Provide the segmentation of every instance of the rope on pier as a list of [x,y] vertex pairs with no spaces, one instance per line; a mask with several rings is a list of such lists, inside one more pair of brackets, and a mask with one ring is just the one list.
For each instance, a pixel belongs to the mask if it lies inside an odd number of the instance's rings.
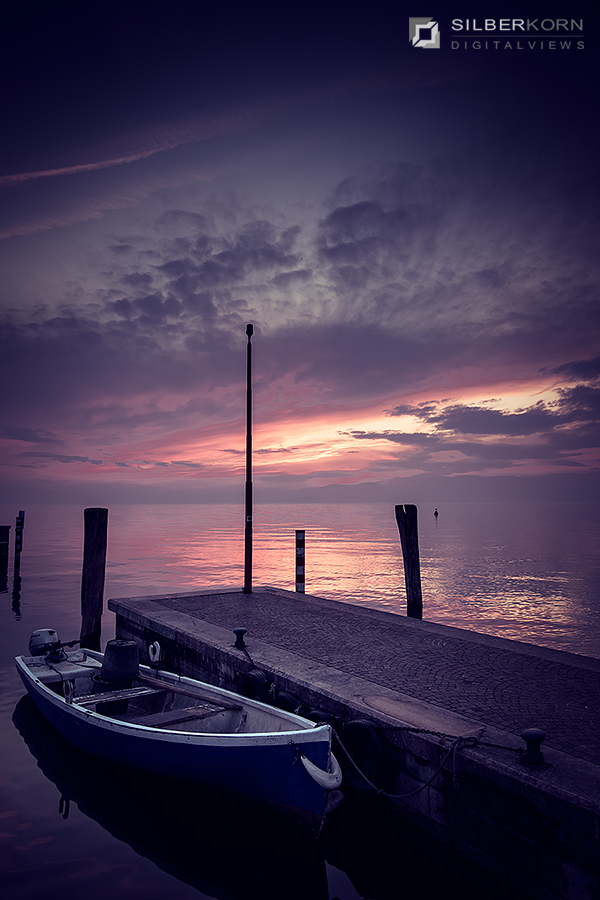
[[[395,726],[394,730],[407,732],[428,734],[449,740],[456,739],[453,735],[448,734],[426,729],[408,726]],[[496,744],[482,740],[472,735],[462,739],[475,742],[468,746],[482,746],[509,751],[519,754],[521,752],[520,748],[508,747],[505,745]]]
[[[427,782],[418,788],[410,792],[402,794],[391,794],[374,785],[360,769],[340,740],[339,735],[334,731],[339,747],[357,773],[369,788],[378,796],[382,796],[391,799],[406,799],[419,793],[431,784],[442,770],[450,756],[453,755],[453,768],[454,780],[456,783],[456,754],[459,749],[469,746],[474,746],[478,743],[478,739],[473,737],[459,737],[455,739],[445,755],[439,766]],[[451,737],[447,735],[441,735],[439,736]],[[425,731],[420,728],[419,731]],[[434,734],[434,732],[427,732]]]
[[458,750],[468,747],[474,747],[478,745],[520,753],[519,749],[485,742],[474,736],[462,736],[456,737],[446,734],[421,728],[401,727],[398,730],[431,735],[453,741],[435,772],[424,784],[412,791],[401,794],[392,794],[373,784],[368,777],[363,773],[341,741],[339,736],[334,729],[333,733],[340,749],[358,775],[364,782],[376,795],[395,800],[407,799],[418,794],[428,787],[442,771],[448,760],[452,755],[453,786],[457,789],[459,788],[456,767]]

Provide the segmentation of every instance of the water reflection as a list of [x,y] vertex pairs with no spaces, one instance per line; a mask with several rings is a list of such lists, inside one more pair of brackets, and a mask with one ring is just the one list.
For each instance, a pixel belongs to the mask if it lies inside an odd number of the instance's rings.
[[20,621],[22,613],[21,612],[21,578],[19,574],[14,574],[13,579],[12,602],[11,607],[17,621]]
[[[600,521],[592,504],[472,504],[438,506],[439,519],[433,517],[433,504],[419,506],[419,537],[424,614],[426,620],[600,657],[600,558]],[[306,592],[404,615],[406,610],[402,557],[393,504],[256,505],[254,529],[254,584],[266,583],[295,590],[295,529],[306,530]],[[243,579],[243,509],[235,506],[200,505],[118,506],[111,507],[105,597],[118,597],[186,591],[223,584],[240,585]],[[78,616],[83,536],[83,511],[77,507],[34,507],[28,514],[28,554],[21,595],[30,613],[51,603],[73,609]]]
[[8,567],[9,545],[9,538],[10,526],[0,526],[0,594],[8,591]]
[[[27,695],[18,702],[12,718],[42,772],[57,788],[54,822],[45,822],[46,837],[35,841],[51,848],[60,831],[68,828],[74,805],[118,841],[123,842],[171,876],[205,896],[231,900],[398,900],[399,896],[417,895],[425,900],[460,895],[463,900],[478,900],[483,894],[491,900],[504,900],[504,889],[491,878],[467,867],[414,828],[389,817],[379,804],[350,794],[345,804],[331,816],[317,839],[255,809],[195,787],[100,761],[72,747],[53,730]],[[72,844],[69,859],[47,857],[44,871],[55,870],[54,894],[66,897],[67,882],[89,868],[89,861],[100,859],[104,872],[124,868],[118,844],[99,841],[77,848]],[[84,886],[87,900],[107,900],[107,880],[87,877],[77,890]],[[130,897],[134,893],[121,876],[110,892],[112,896]],[[26,871],[11,873],[20,879],[15,896],[26,896]],[[34,871],[31,896],[45,890]],[[168,896],[180,897],[174,885]]]
[[[20,573],[21,561],[21,555],[23,543],[24,511],[20,510],[16,519],[12,588],[12,610],[18,622],[21,618],[21,577]],[[10,525],[0,526],[0,593],[8,593],[9,565],[9,545]]]

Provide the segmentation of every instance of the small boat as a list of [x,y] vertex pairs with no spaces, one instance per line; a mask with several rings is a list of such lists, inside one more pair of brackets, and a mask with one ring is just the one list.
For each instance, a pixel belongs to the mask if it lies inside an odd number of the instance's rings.
[[108,641],[104,654],[90,649],[68,650],[75,642],[63,645],[53,629],[41,629],[32,635],[28,656],[18,656],[15,661],[21,679],[40,712],[69,743],[92,755],[136,769],[197,784],[255,802],[318,831],[327,813],[341,802],[341,768],[331,750],[332,730],[328,724],[312,722],[298,715],[191,678],[139,664],[136,641]]

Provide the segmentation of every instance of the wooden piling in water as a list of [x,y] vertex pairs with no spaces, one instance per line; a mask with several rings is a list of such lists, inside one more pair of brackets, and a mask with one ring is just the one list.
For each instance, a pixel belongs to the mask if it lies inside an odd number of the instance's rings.
[[296,530],[296,586],[295,588],[296,592],[305,592],[305,530]]
[[103,598],[107,541],[108,509],[100,508],[86,508],[84,512],[84,543],[81,594],[81,606],[82,620],[80,638],[80,646],[100,651],[101,621],[103,606]]
[[413,505],[395,505],[395,513],[400,535],[404,564],[405,580],[407,599],[407,616],[415,618],[422,619],[422,599],[417,520],[417,507]]

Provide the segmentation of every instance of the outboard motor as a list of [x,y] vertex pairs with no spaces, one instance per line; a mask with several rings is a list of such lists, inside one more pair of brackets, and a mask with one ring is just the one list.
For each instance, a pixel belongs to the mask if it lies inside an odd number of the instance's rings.
[[29,642],[29,656],[41,656],[46,654],[54,649],[59,649],[60,645],[60,640],[56,631],[52,629],[38,629],[32,633]]

